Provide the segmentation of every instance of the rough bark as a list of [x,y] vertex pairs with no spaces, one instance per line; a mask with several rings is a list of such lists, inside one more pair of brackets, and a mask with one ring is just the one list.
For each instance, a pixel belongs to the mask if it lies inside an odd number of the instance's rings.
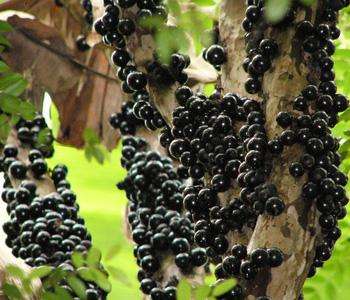
[[[253,233],[248,244],[248,251],[260,247],[279,247],[285,254],[285,261],[280,267],[260,273],[256,281],[243,283],[246,289],[247,299],[254,299],[259,296],[267,295],[273,299],[293,300],[298,298],[312,261],[317,233],[317,215],[315,207],[311,207],[301,200],[301,188],[306,178],[295,179],[290,176],[288,169],[290,163],[299,159],[302,147],[294,146],[285,150],[281,157],[274,159],[273,164],[272,176],[269,180],[276,185],[279,193],[286,205],[286,209],[284,213],[277,217],[260,216]],[[279,30],[268,32],[269,36],[275,38],[280,47],[280,56],[274,60],[272,69],[265,74],[263,82],[263,93],[257,97],[252,97],[245,92],[244,85],[247,75],[243,70],[242,63],[246,55],[245,46],[244,32],[240,25],[244,17],[246,6],[244,0],[234,1],[224,0],[221,7],[220,24],[220,37],[227,50],[228,56],[228,62],[223,68],[221,79],[221,85],[224,92],[235,92],[241,95],[263,100],[266,116],[266,129],[270,138],[274,137],[281,132],[275,121],[278,112],[292,109],[292,100],[297,96],[306,84],[307,71],[300,58],[300,47],[293,38],[295,31],[294,27],[284,30]],[[314,7],[307,12],[308,18],[314,18],[316,14],[316,8]],[[304,19],[306,12],[301,12],[298,18]]]
[[[301,152],[301,147],[295,146],[286,150],[281,157],[274,159],[272,175],[269,180],[276,185],[281,196],[286,204],[286,209],[283,214],[275,218],[260,216],[253,233],[245,232],[239,235],[233,233],[230,237],[230,242],[234,243],[238,240],[247,244],[249,250],[259,247],[268,247],[275,246],[281,248],[286,255],[284,263],[278,268],[262,272],[256,281],[248,283],[242,282],[248,294],[247,299],[254,299],[259,296],[268,295],[274,300],[293,300],[298,298],[311,262],[318,230],[317,225],[317,214],[314,208],[307,205],[300,200],[301,187],[306,177],[296,180],[289,175],[288,168],[293,159],[298,159]],[[267,119],[266,128],[270,138],[281,132],[274,119],[279,111],[291,109],[291,103],[294,97],[298,95],[306,83],[306,70],[297,51],[298,46],[293,39],[295,29],[291,28],[282,32],[278,31],[272,31],[267,34],[276,39],[280,46],[281,54],[273,63],[273,67],[264,77],[263,87],[264,93],[255,99],[262,99],[265,107]],[[223,66],[220,83],[224,93],[229,92],[235,92],[243,96],[248,96],[244,89],[244,83],[247,76],[241,65],[245,55],[245,45],[244,32],[240,25],[244,17],[245,5],[245,0],[223,0],[221,4],[220,21],[220,32],[221,40],[227,50],[228,62]],[[128,40],[128,48],[133,54],[136,65],[141,68],[151,60],[155,45],[152,35],[139,31]],[[150,83],[149,90],[155,104],[169,125],[171,121],[171,114],[176,105],[174,97],[176,85],[162,90]],[[172,276],[176,274],[181,276],[170,258],[164,265],[159,277],[165,282]],[[139,134],[148,140],[152,149],[161,150],[156,135],[143,132]],[[189,68],[190,82],[203,81],[203,74],[199,73],[195,65]],[[189,279],[195,284],[202,280],[203,271],[199,269],[195,276]],[[206,76],[209,82],[215,81],[215,77],[209,70]],[[222,196],[227,198],[238,193],[235,189]],[[308,17],[315,17],[316,9],[308,10]],[[102,11],[100,5],[96,11],[95,17]],[[50,193],[50,189],[42,192]],[[302,12],[300,18],[305,17]],[[2,254],[0,260],[0,271],[1,265]]]
[[[132,55],[133,61],[139,70],[145,71],[145,66],[153,60],[153,55],[156,49],[154,37],[151,33],[146,32],[139,28],[137,28],[136,32],[129,37],[127,41],[127,46],[128,50]],[[172,113],[177,105],[174,93],[179,84],[164,88],[160,88],[153,82],[148,82],[148,89],[153,103],[162,115],[168,125],[171,126],[172,122]],[[174,257],[170,256],[164,258],[161,270],[155,275],[160,285],[166,284],[169,280],[175,276],[179,278],[186,277],[193,285],[197,285],[203,283],[205,273],[203,268],[196,268],[192,274],[184,274],[180,272],[174,261]],[[195,89],[200,89],[203,83],[215,82],[217,78],[216,70],[207,63],[201,58],[196,58],[192,54],[192,65],[185,71],[189,77],[190,86]],[[149,145],[150,149],[160,152],[162,154],[166,154],[165,149],[159,144],[158,137],[158,132],[151,132],[140,128],[136,134],[146,139]],[[101,6],[97,6],[94,10],[94,15],[99,18],[103,13]],[[128,10],[125,15],[135,20],[134,11]],[[126,236],[130,239],[130,228],[126,228]],[[144,300],[150,297],[144,296]],[[124,222],[127,224],[127,220]]]

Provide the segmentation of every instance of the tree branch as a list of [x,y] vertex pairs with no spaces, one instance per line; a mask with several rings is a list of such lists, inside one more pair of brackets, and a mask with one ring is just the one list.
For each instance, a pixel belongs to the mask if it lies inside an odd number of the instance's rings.
[[[301,155],[301,146],[294,146],[284,151],[281,157],[274,159],[270,181],[275,184],[286,205],[285,212],[279,216],[274,218],[263,215],[259,217],[255,228],[248,245],[248,252],[258,247],[279,247],[285,254],[285,261],[280,267],[269,270],[259,275],[255,281],[244,283],[247,291],[247,299],[254,299],[259,296],[267,295],[274,299],[282,299],[287,300],[298,299],[312,261],[318,229],[316,208],[305,203],[301,198],[301,188],[306,179],[306,175],[300,179],[291,178],[288,170],[289,164]],[[290,111],[292,107],[292,101],[307,84],[307,71],[297,55],[293,39],[295,32],[295,26],[284,30],[270,31],[270,36],[276,40],[280,47],[280,56],[274,61],[272,70],[264,75],[263,88],[264,92],[261,96],[265,105],[266,119],[266,127],[269,138],[272,138],[279,134],[280,130],[276,123],[276,116],[279,111]],[[229,92],[233,90],[243,96],[248,96],[244,88],[244,83],[247,76],[243,69],[242,64],[246,54],[245,49],[244,32],[241,28],[241,23],[245,15],[245,1],[241,0],[237,1],[224,0],[221,7],[220,26],[220,37],[227,50],[228,56],[228,61],[223,67],[221,83],[224,92]],[[315,18],[317,8],[313,7],[308,16]],[[301,12],[298,17],[300,20],[305,18],[305,12]]]

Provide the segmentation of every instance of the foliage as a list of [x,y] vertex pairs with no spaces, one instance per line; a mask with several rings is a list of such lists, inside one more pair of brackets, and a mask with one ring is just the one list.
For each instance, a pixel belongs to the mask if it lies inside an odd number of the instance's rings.
[[189,282],[185,279],[182,279],[179,283],[177,289],[177,300],[188,300],[192,299],[197,300],[215,300],[217,296],[221,296],[230,291],[235,285],[236,281],[233,279],[224,280],[212,285],[205,284],[199,285],[195,287],[191,286]]
[[211,29],[212,29],[213,23],[219,2],[218,0],[194,0],[190,1],[186,0],[167,0],[167,6],[170,14],[174,21],[174,26],[165,26],[164,22],[161,18],[153,17],[146,20],[141,24],[144,26],[151,27],[155,32],[155,38],[157,45],[157,52],[159,56],[164,62],[168,62],[170,55],[175,51],[187,53],[190,47],[194,47],[196,54],[199,54],[203,46],[203,33]]
[[[35,118],[35,108],[31,103],[20,98],[27,86],[27,81],[19,74],[10,70],[10,68],[2,61],[0,61],[0,137],[0,143],[4,144],[10,131],[10,128],[21,118],[29,120]],[[8,48],[12,46],[11,45],[3,34],[13,29],[11,27],[6,21],[0,21],[0,54]]]
[[91,161],[92,158],[97,159],[95,160],[102,165],[107,158],[109,161],[109,153],[106,148],[102,145],[98,136],[91,128],[86,128],[83,135],[85,144],[85,155],[88,161]]
[[[291,6],[292,0],[267,0],[266,7],[266,16],[268,20],[269,21],[273,23],[278,23],[285,15],[288,11],[289,7]],[[309,5],[313,4],[316,0],[299,0],[299,2],[305,5]]]
[[[80,299],[86,299],[86,287],[85,282],[94,282],[98,287],[107,292],[111,291],[111,286],[106,271],[102,269],[100,262],[101,260],[101,253],[97,248],[92,248],[85,254],[77,252],[72,254],[72,258],[73,270],[62,265],[56,268],[48,266],[42,266],[32,269],[29,273],[25,273],[20,267],[13,265],[7,265],[5,272],[5,280],[2,289],[5,295],[11,300],[19,300],[24,299],[29,296],[40,295],[40,299],[49,300],[73,300],[72,296],[68,292],[68,291],[60,286],[62,280],[66,281],[68,285]],[[33,289],[33,282],[39,279],[43,282],[39,290]],[[14,277],[17,281],[13,281]]]

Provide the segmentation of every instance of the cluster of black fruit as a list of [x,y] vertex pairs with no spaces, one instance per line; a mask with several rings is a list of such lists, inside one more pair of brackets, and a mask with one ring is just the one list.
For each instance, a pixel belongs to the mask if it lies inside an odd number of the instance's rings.
[[282,252],[277,248],[267,248],[269,249],[260,248],[254,249],[248,256],[246,246],[241,244],[237,244],[232,247],[229,255],[225,257],[221,263],[217,265],[215,272],[216,277],[222,279],[235,276],[243,276],[244,279],[249,280],[254,279],[257,275],[260,270],[267,267],[271,268],[280,266],[282,264],[284,257]]
[[[32,149],[28,139],[23,139],[22,132],[23,124],[32,121],[20,121],[22,125],[17,127],[17,137],[22,143],[23,151],[29,151],[28,158],[28,164],[19,160],[19,148],[9,144],[5,146],[0,161],[0,166],[5,175],[4,189],[1,196],[3,201],[7,204],[7,211],[11,219],[3,224],[3,229],[7,236],[6,243],[12,250],[13,255],[22,259],[31,267],[36,267],[44,265],[61,266],[68,270],[73,270],[71,259],[72,251],[78,251],[84,253],[91,247],[91,237],[84,225],[84,220],[78,216],[79,207],[76,201],[76,196],[70,189],[70,185],[66,178],[68,170],[65,165],[57,165],[51,172],[51,177],[55,185],[57,192],[43,196],[38,196],[36,183],[29,179],[31,174],[39,184],[48,170],[47,165],[44,158],[48,156],[46,152],[36,149]],[[95,285],[87,282],[86,294],[88,299],[104,299],[106,294]],[[72,296],[76,297],[75,293],[62,281],[62,287],[66,289]],[[10,177],[16,181],[20,181],[18,187],[12,187]],[[33,122],[37,124],[36,120],[40,120],[45,124],[41,116],[37,116]]]
[[[44,159],[53,156],[54,150],[52,145],[53,139],[51,132],[47,132],[47,127],[43,116],[37,115],[32,121],[28,121],[21,119],[16,125],[17,137],[21,144],[32,148],[29,158],[29,165],[27,166],[22,162],[16,159],[18,152],[17,148],[9,145],[4,147],[4,156],[1,156],[0,163],[0,167],[3,172],[7,172],[15,178],[20,180],[26,178],[28,170],[30,170],[35,178],[41,179],[39,178],[47,172],[47,165]],[[10,155],[6,155],[7,152]]]
[[[207,172],[211,178],[210,187],[211,191],[207,193],[206,198],[213,198],[204,202],[208,204],[205,214],[208,215],[211,208],[217,205],[217,193],[225,192],[232,186],[233,180],[236,180],[242,189],[240,197],[243,202],[252,205],[256,202],[254,198],[261,199],[261,195],[251,196],[253,192],[262,194],[261,190],[270,190],[265,205],[266,212],[272,215],[278,215],[283,209],[283,202],[275,197],[277,193],[268,185],[264,185],[272,167],[265,158],[271,152],[264,127],[265,119],[260,104],[256,101],[240,97],[232,93],[227,94],[221,99],[216,98],[217,93],[208,98],[200,93],[195,94],[185,85],[176,90],[176,98],[180,105],[173,112],[173,127],[163,129],[160,138],[160,142],[163,146],[168,148],[171,155],[179,160],[182,166],[188,169],[189,176],[196,181],[203,179]],[[184,206],[195,214],[194,219],[198,219],[195,215],[200,215],[204,213],[202,205],[197,209],[192,199]],[[235,135],[235,126],[246,122]],[[203,203],[203,198],[198,202]]]
[[246,91],[252,95],[261,91],[263,74],[267,72],[271,67],[273,58],[275,58],[278,53],[278,44],[272,39],[264,37],[266,30],[270,27],[277,27],[284,31],[288,26],[292,26],[296,15],[297,5],[293,3],[292,7],[289,10],[284,19],[277,24],[269,24],[265,18],[264,12],[265,10],[265,0],[248,0],[247,3],[246,15],[241,25],[246,32],[245,38],[246,40],[246,46],[247,56],[243,64],[244,70],[250,75],[245,84]]
[[[281,214],[284,209],[284,203],[279,197],[275,186],[266,182],[271,170],[268,157],[271,156],[270,145],[267,138],[264,126],[265,120],[260,104],[256,101],[240,97],[233,93],[227,94],[221,99],[216,92],[208,98],[200,93],[195,94],[185,85],[176,90],[176,98],[180,105],[173,112],[173,127],[164,129],[161,134],[160,141],[163,146],[169,149],[170,154],[179,160],[183,168],[187,169],[187,174],[193,179],[193,184],[184,189],[184,208],[191,212],[195,225],[195,242],[200,246],[206,248],[207,254],[214,263],[221,262],[221,256],[228,252],[229,243],[225,235],[232,231],[241,231],[244,225],[254,228],[256,220],[258,214],[267,213],[274,216]],[[241,188],[240,196],[231,200],[229,204],[223,207],[220,203],[218,194],[225,192],[232,186],[235,179]],[[240,276],[247,279],[252,277],[249,272],[256,274],[259,268],[247,269],[245,261],[240,261]],[[217,271],[218,278],[226,277],[223,270],[219,264]],[[205,184],[203,179],[206,174],[210,175],[211,181]],[[236,135],[234,127],[245,122]]]
[[332,137],[330,128],[334,127],[338,120],[337,114],[348,108],[348,101],[346,97],[337,93],[337,88],[334,81],[335,75],[333,68],[334,63],[331,58],[335,51],[335,47],[332,40],[337,39],[341,31],[336,27],[337,15],[338,11],[348,5],[348,1],[326,1],[323,13],[318,19],[317,25],[307,21],[301,21],[296,28],[296,36],[302,46],[301,53],[310,69],[310,73],[315,74],[313,78],[309,77],[309,83],[294,101],[293,106],[294,112],[280,112],[277,118],[277,122],[284,130],[275,142],[288,146],[298,143],[305,149],[305,153],[300,157],[299,161],[293,162],[290,166],[290,172],[293,177],[300,177],[306,175],[307,181],[303,187],[302,195],[304,200],[315,205],[320,213],[319,224],[322,228],[323,240],[317,244],[314,262],[309,272],[309,276],[314,276],[317,267],[321,267],[324,261],[329,259],[336,240],[340,237],[341,232],[337,225],[339,219],[343,219],[346,215],[345,206],[348,202],[344,187],[347,183],[348,177],[339,170],[341,160],[337,151],[339,147],[339,141]]
[[37,149],[41,152],[44,158],[50,158],[54,154],[53,141],[53,137],[51,133],[48,129],[45,120],[43,116],[38,113],[33,120],[27,120],[21,119],[16,123],[15,127],[17,131],[17,136],[19,141],[24,145],[33,149]]
[[93,7],[91,1],[92,0],[81,0],[81,4],[83,8],[85,11],[84,20],[85,18],[86,23],[92,26],[93,22]]
[[[81,0],[81,4],[84,10],[85,10],[84,19],[86,23],[90,26],[93,24],[93,8],[91,2],[91,0]],[[83,52],[88,50],[91,48],[88,44],[86,39],[86,35],[82,34],[76,38],[76,46],[78,50]],[[64,5],[61,0],[54,0],[55,5],[58,7],[64,7]]]
[[[294,107],[299,113],[295,115],[282,111],[277,118],[277,123],[286,129],[275,139],[268,141],[264,129],[264,115],[257,102],[239,98],[232,94],[225,95],[220,102],[215,94],[209,99],[200,94],[194,95],[187,86],[177,89],[176,97],[180,105],[173,113],[173,127],[164,129],[160,138],[162,145],[169,148],[171,155],[178,159],[186,167],[191,178],[198,182],[208,172],[212,180],[206,188],[199,184],[185,189],[184,207],[192,212],[196,231],[195,242],[202,247],[207,247],[207,254],[214,261],[221,261],[220,256],[227,252],[229,244],[224,235],[233,230],[241,229],[243,224],[249,224],[249,218],[253,219],[252,211],[256,214],[267,212],[273,215],[278,215],[284,210],[284,204],[278,197],[276,186],[265,183],[272,166],[266,162],[266,158],[283,152],[284,147],[298,143],[306,147],[306,152],[299,161],[291,164],[290,172],[293,177],[301,177],[307,169],[309,181],[303,186],[303,197],[308,200],[315,200],[318,210],[322,213],[319,220],[325,239],[317,246],[315,261],[310,271],[310,276],[315,273],[315,267],[321,266],[329,257],[334,244],[341,234],[336,221],[345,217],[346,211],[344,207],[348,202],[344,188],[348,178],[339,171],[340,157],[336,152],[339,146],[338,141],[332,137],[328,126],[333,127],[337,121],[337,114],[348,108],[348,100],[342,95],[338,94],[334,82],[333,61],[328,57],[334,53],[335,48],[331,40],[337,38],[340,32],[335,26],[337,11],[349,3],[337,4],[329,2],[324,13],[324,19],[317,27],[306,21],[297,25],[297,36],[302,40],[304,51],[311,55],[309,65],[314,66],[321,82],[317,87],[310,83],[294,101]],[[244,62],[244,67],[249,74],[258,76],[249,79],[245,87],[249,93],[257,93],[261,88],[260,76],[270,68],[272,58],[278,54],[278,44],[273,40],[262,37],[257,42],[258,48],[250,48],[248,57]],[[250,260],[242,262],[242,259],[228,257],[227,266],[223,263],[217,266],[216,273],[218,278],[237,275],[249,280],[255,277],[260,266],[268,266],[268,249],[254,249],[250,255]],[[254,22],[258,22],[263,12],[263,1],[248,1],[247,17],[242,24],[248,32],[252,31]],[[232,184],[231,179],[236,179],[241,189],[240,198],[232,200],[227,207],[219,207],[217,193],[227,191]],[[297,8],[293,6],[282,23],[292,24]],[[279,249],[272,249],[276,259],[276,267],[282,263],[283,255]],[[234,122],[247,122],[240,130],[238,136],[234,136]],[[225,143],[225,139],[232,141],[234,146],[230,150]],[[256,257],[264,261],[258,263]]]
[[[150,130],[154,130],[165,126],[165,122],[162,116],[152,104],[152,100],[149,93],[146,89],[147,83],[151,82],[159,88],[178,82],[181,84],[187,83],[188,75],[182,71],[191,63],[188,57],[177,53],[173,54],[170,59],[169,65],[162,64],[160,60],[155,56],[154,60],[146,65],[146,73],[138,71],[132,60],[132,56],[126,48],[126,38],[135,32],[136,29],[135,20],[139,25],[142,20],[155,16],[166,19],[167,13],[161,1],[129,1],[121,0],[116,2],[110,1],[104,1],[105,9],[105,13],[100,19],[95,22],[95,29],[103,38],[104,43],[115,48],[112,57],[113,64],[118,67],[117,76],[122,82],[122,89],[125,93],[133,95],[132,100],[134,107],[134,113],[137,118],[144,121],[145,126]],[[138,9],[135,15],[132,9],[135,5]]]
[[154,151],[147,151],[147,144],[143,139],[129,136],[122,139],[122,166],[128,170],[126,178],[118,184],[118,188],[124,190],[129,200],[129,208],[128,219],[132,232],[132,238],[136,244],[134,254],[141,269],[138,274],[138,278],[141,283],[141,289],[143,293],[150,294],[152,300],[176,299],[176,288],[178,271],[173,270],[174,274],[162,287],[156,283],[157,272],[161,270],[164,260],[169,260],[173,255],[175,264],[182,273],[189,274],[197,267],[203,266],[208,260],[204,249],[194,247],[194,235],[192,219],[183,213],[183,200],[182,191],[184,187],[183,182],[179,179],[170,159]]
[[[93,7],[91,1],[92,0],[81,0],[81,4],[83,8],[85,11],[84,18],[88,26],[91,27],[93,23]],[[76,40],[76,45],[78,50],[83,52],[89,50],[90,48],[89,44],[87,43],[86,36],[83,34],[82,34],[78,36]]]
[[134,103],[131,101],[126,101],[128,102],[123,102],[121,108],[121,112],[115,113],[113,113],[110,117],[109,121],[112,127],[116,129],[119,129],[122,135],[133,135],[135,134],[138,127],[143,125],[143,121],[139,120],[135,115],[133,109]]
[[[194,242],[205,249],[210,261],[218,265],[215,272],[218,279],[236,277],[248,280],[254,279],[262,268],[279,267],[283,262],[283,254],[278,248],[254,249],[248,254],[245,245],[234,245],[229,256],[222,258],[230,252],[226,234],[231,230],[240,231],[245,226],[254,228],[257,216],[264,213],[276,216],[283,212],[284,205],[275,186],[267,182],[272,166],[271,162],[274,156],[282,153],[284,148],[299,143],[307,150],[298,161],[291,164],[290,172],[293,177],[301,177],[307,171],[308,181],[303,187],[302,197],[307,201],[314,201],[321,214],[320,219],[324,240],[317,246],[315,260],[309,275],[313,275],[317,267],[330,257],[331,249],[341,234],[336,222],[347,214],[344,207],[347,202],[344,189],[347,179],[338,169],[340,158],[336,152],[339,146],[338,141],[331,136],[329,128],[337,124],[337,114],[347,108],[347,98],[337,93],[334,81],[333,63],[330,57],[334,52],[334,46],[331,40],[339,37],[340,31],[335,25],[338,10],[349,4],[347,0],[326,1],[323,14],[317,26],[307,21],[297,24],[296,36],[303,45],[302,57],[308,57],[308,66],[319,76],[311,82],[294,101],[295,112],[280,112],[277,117],[277,122],[284,130],[278,137],[268,140],[264,127],[265,117],[261,105],[257,102],[231,93],[221,97],[219,91],[208,97],[198,93],[194,94],[186,85],[178,88],[175,95],[179,105],[173,113],[173,127],[165,127],[160,136],[160,143],[181,163],[176,173],[179,179],[192,178],[192,184],[181,189],[184,207],[192,214],[188,219],[194,222]],[[247,0],[248,6],[243,24],[246,34],[248,56],[242,65],[250,77],[246,83],[246,91],[253,94],[261,91],[262,75],[269,70],[273,59],[278,53],[278,45],[273,39],[263,36],[270,25],[264,19],[264,0]],[[147,99],[134,107],[135,114],[146,120],[152,113],[148,93],[143,91],[151,79],[128,64],[132,58],[125,49],[125,39],[114,56],[114,63],[122,68],[117,73],[124,82],[124,90],[138,93],[136,101]],[[216,67],[225,62],[225,50],[217,43],[204,51],[203,57]],[[220,203],[219,194],[228,190],[236,181],[241,189],[238,197],[234,198],[226,205]],[[282,30],[286,26],[293,25],[299,6],[294,3],[285,18],[276,26]],[[155,186],[141,177],[142,188],[136,197],[127,192],[129,199],[136,199]],[[243,294],[242,288],[237,286],[219,299],[240,299]],[[106,35],[112,33],[105,29],[106,25],[101,21],[96,29],[104,34],[104,40],[110,44]],[[123,188],[138,189],[138,181],[130,180],[130,174]],[[139,209],[131,203],[131,227],[139,213],[132,214]],[[131,173],[130,158],[124,157],[122,162]],[[147,278],[148,292],[157,284],[152,280]],[[128,84],[128,76],[135,73],[132,77],[138,85]],[[158,205],[157,194],[147,205]],[[134,141],[132,152],[136,158],[137,147]],[[135,179],[140,171],[145,173],[145,164],[135,174]],[[141,108],[150,106],[145,113]],[[136,227],[142,221],[137,218]],[[140,11],[144,9],[137,1]],[[161,202],[167,211],[166,202]],[[269,299],[263,295],[260,299]],[[236,127],[241,128],[236,134]]]

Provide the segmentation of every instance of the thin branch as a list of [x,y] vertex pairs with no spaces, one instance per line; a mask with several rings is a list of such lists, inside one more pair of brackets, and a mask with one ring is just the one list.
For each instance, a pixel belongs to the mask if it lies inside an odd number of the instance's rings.
[[68,54],[62,52],[47,44],[28,33],[23,30],[19,28],[14,28],[15,30],[23,35],[32,42],[39,46],[44,48],[51,52],[52,53],[68,61],[78,68],[85,70],[90,73],[103,78],[114,82],[119,82],[115,78],[111,77],[93,69],[76,60],[75,58]]

